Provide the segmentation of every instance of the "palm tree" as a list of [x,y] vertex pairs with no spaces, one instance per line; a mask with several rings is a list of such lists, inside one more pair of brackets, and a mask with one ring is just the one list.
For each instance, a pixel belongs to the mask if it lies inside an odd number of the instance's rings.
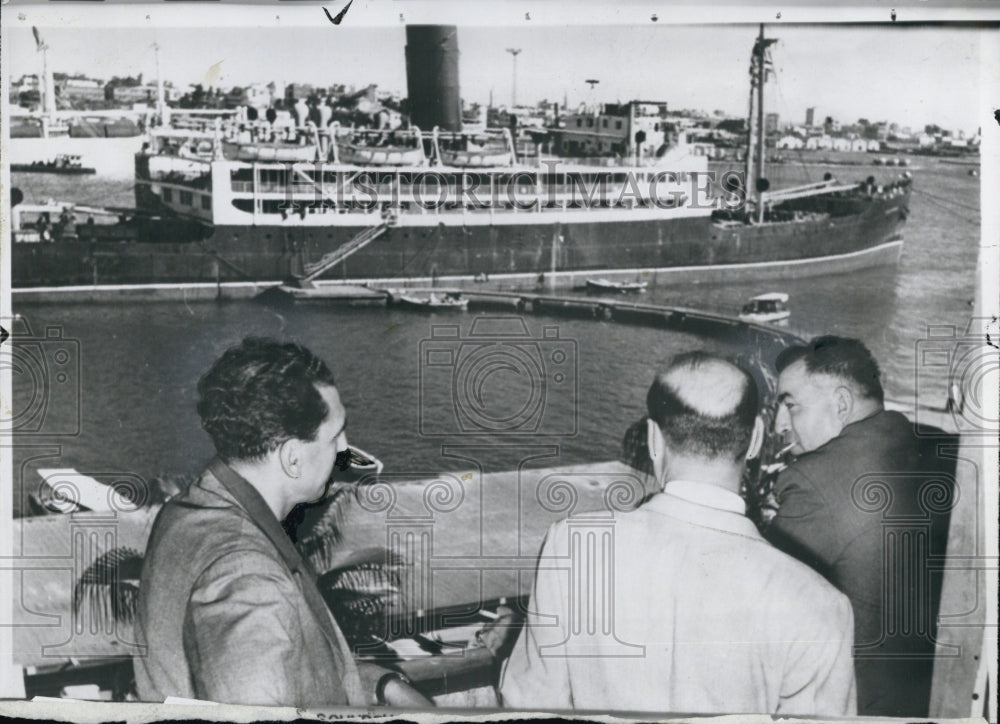
[[[356,550],[344,549],[341,533],[346,508],[356,492],[356,486],[340,484],[320,504],[298,507],[282,524],[301,554],[317,573],[317,585],[351,645],[382,642],[387,612],[403,605],[401,581],[405,563],[398,555],[379,547]],[[72,603],[74,615],[80,616],[85,604],[94,626],[106,631],[116,624],[130,624],[135,620],[143,555],[132,547],[117,547],[106,552],[87,568],[75,583]]]
[[133,623],[138,600],[139,582],[143,558],[140,552],[130,547],[119,547],[107,551],[86,569],[74,585],[72,605],[75,616],[79,616],[85,600],[91,617],[92,629],[108,631],[113,623]]

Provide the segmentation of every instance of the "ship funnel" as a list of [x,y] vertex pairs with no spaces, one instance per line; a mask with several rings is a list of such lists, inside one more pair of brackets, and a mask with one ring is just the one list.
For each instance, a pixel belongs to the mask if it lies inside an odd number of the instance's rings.
[[462,115],[458,68],[458,51],[457,26],[423,25],[409,25],[406,29],[407,40],[405,53],[407,70],[408,104],[411,123],[421,128],[430,129],[436,126],[443,130],[460,131]]

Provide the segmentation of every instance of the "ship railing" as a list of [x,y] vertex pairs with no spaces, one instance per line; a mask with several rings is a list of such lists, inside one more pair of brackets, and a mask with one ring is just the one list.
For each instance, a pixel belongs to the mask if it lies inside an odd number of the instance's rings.
[[337,215],[348,214],[355,218],[370,219],[380,212],[384,214],[391,213],[402,218],[417,216],[450,217],[477,216],[496,216],[552,214],[562,212],[577,213],[583,215],[596,211],[630,213],[637,210],[660,211],[676,210],[685,207],[684,199],[666,206],[659,206],[647,200],[637,200],[630,198],[619,201],[610,201],[598,204],[578,203],[563,201],[540,201],[532,204],[518,205],[508,203],[473,205],[452,202],[437,204],[418,203],[414,200],[406,200],[393,204],[373,204],[369,198],[358,203],[350,199],[338,202],[312,200],[301,205],[299,212],[304,219],[308,215]]
[[[325,199],[339,204],[352,202],[406,204],[431,208],[453,206],[463,208],[471,205],[487,208],[492,205],[493,196],[487,191],[480,197],[474,198],[456,189],[450,189],[444,194],[432,193],[433,203],[428,201],[428,196],[415,193],[409,188],[374,187],[358,192],[351,190],[338,192],[317,183],[296,183],[291,185],[291,195],[298,200]],[[575,205],[586,208],[618,208],[629,203],[649,204],[659,202],[668,203],[672,206],[683,206],[691,199],[690,194],[675,188],[672,192],[655,194],[625,194],[613,188],[596,198],[581,192],[571,193],[550,193],[529,188],[516,192],[512,199],[502,193],[497,195],[498,202],[511,202],[511,206],[530,205],[534,208],[551,208],[551,203],[571,208]],[[232,181],[232,191],[239,193],[286,194],[290,191],[287,185],[273,182],[259,183],[255,190],[251,181]]]

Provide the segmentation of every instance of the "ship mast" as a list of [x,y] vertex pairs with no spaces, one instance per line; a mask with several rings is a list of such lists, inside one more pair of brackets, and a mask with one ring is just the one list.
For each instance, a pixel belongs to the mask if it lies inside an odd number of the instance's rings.
[[33,26],[32,29],[36,44],[36,48],[42,55],[42,63],[43,67],[41,81],[41,94],[42,110],[49,120],[49,122],[54,122],[56,107],[54,75],[49,67],[47,53],[49,48],[48,44],[44,42],[37,28]]
[[[769,65],[767,49],[777,40],[764,38],[764,27],[761,23],[758,37],[753,48],[750,71],[751,79],[751,87],[748,120],[748,135],[746,165],[746,178],[748,198],[754,198],[758,224],[764,221],[764,206],[762,198],[766,183],[764,176],[765,142],[764,133],[764,88]],[[756,102],[756,123],[754,117],[755,100]],[[756,164],[753,156],[756,144]]]

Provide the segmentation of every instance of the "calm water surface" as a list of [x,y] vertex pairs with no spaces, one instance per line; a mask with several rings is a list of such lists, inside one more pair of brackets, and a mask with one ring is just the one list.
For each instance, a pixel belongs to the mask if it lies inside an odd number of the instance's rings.
[[[498,338],[489,350],[469,334],[477,314],[427,316],[379,308],[299,308],[277,312],[251,302],[97,305],[55,304],[15,306],[36,337],[53,325],[78,344],[80,396],[52,394],[46,420],[47,431],[70,429],[79,408],[80,433],[72,436],[19,436],[15,453],[15,513],[22,508],[22,491],[37,488],[39,467],[74,467],[83,472],[131,473],[144,477],[196,474],[213,453],[194,410],[197,379],[223,350],[249,334],[301,341],[330,362],[349,413],[349,440],[383,459],[389,472],[419,475],[447,469],[505,469],[529,459],[539,466],[616,458],[624,428],[643,413],[645,391],[658,364],[677,351],[715,345],[690,336],[604,322],[524,317],[527,339]],[[979,179],[968,176],[967,169],[919,158],[902,260],[898,268],[763,284],[693,285],[649,290],[648,301],[734,313],[752,294],[783,290],[791,296],[790,330],[804,336],[831,332],[863,338],[880,360],[891,397],[911,400],[917,385],[916,352],[930,325],[953,325],[961,333],[971,318],[979,237]],[[131,186],[97,181],[80,188],[74,199],[82,203],[130,204]],[[72,197],[67,189],[37,175],[14,175],[28,201]],[[14,414],[38,403],[38,384],[27,370],[14,368]],[[941,406],[946,394],[945,380],[920,374],[921,403]],[[820,178],[825,168],[780,168],[772,175],[779,186]],[[536,434],[470,436],[463,431],[474,423]],[[886,169],[844,168],[833,171],[846,181],[876,172],[888,176]],[[458,323],[459,339],[440,338],[438,326]]]

